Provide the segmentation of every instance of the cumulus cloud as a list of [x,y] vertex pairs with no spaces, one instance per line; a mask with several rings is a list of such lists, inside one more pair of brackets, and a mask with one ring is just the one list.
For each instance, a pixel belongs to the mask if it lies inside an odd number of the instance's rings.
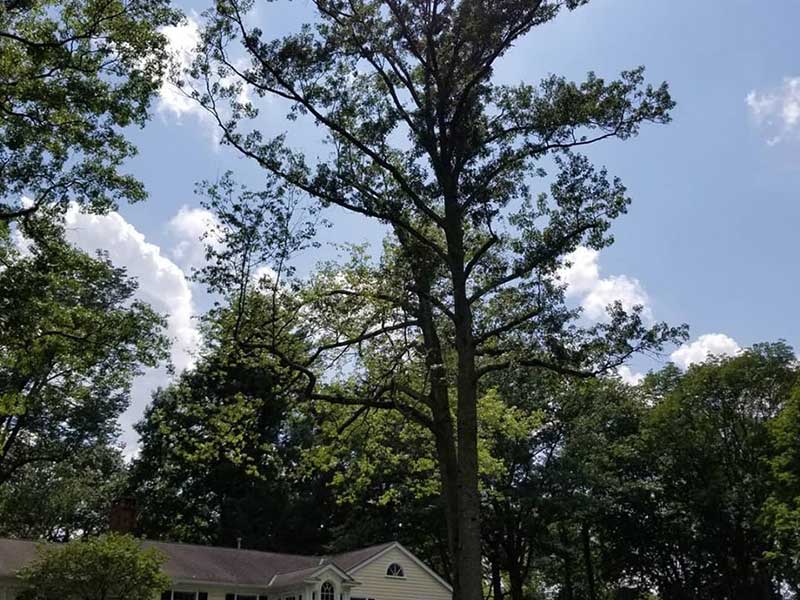
[[643,306],[645,318],[652,319],[649,297],[638,279],[623,275],[600,277],[599,252],[585,247],[579,247],[568,256],[565,267],[560,270],[559,277],[567,286],[567,297],[578,297],[585,314],[588,318],[597,321],[606,317],[606,307],[616,301],[620,301],[625,309],[629,310],[636,306]]
[[[168,42],[168,53],[171,64],[169,76],[165,78],[159,93],[158,110],[163,116],[171,116],[179,122],[186,116],[196,118],[210,134],[215,144],[219,142],[220,136],[216,121],[194,98],[190,97],[189,92],[193,84],[188,74],[201,41],[201,26],[196,17],[189,15],[178,25],[165,27],[161,29]],[[235,101],[243,105],[251,103],[252,99],[246,86],[240,85]],[[237,76],[231,75],[219,81],[223,86],[238,84]],[[248,63],[242,56],[233,60],[233,64],[239,69],[244,69]],[[225,117],[226,107],[221,105],[220,109]]]
[[219,243],[215,235],[219,222],[215,215],[206,209],[200,208],[192,208],[184,204],[168,223],[169,233],[176,239],[176,243],[170,251],[171,256],[186,271],[201,268],[206,262],[205,250],[207,244],[218,247]]
[[[147,302],[158,312],[167,315],[167,333],[172,340],[171,361],[178,371],[191,366],[194,360],[194,352],[200,343],[200,335],[193,319],[194,307],[191,287],[182,269],[162,253],[159,247],[147,241],[143,234],[116,212],[100,215],[81,213],[77,207],[71,207],[66,216],[66,235],[68,240],[79,248],[92,253],[99,249],[105,250],[114,264],[126,268],[129,274],[137,279],[139,284],[136,297]],[[130,446],[135,443],[135,437],[129,426],[140,418],[153,390],[168,383],[169,375],[165,368],[149,370],[134,383],[131,407],[121,420],[126,444]]]
[[[219,219],[209,210],[202,208],[192,208],[184,204],[168,223],[168,232],[175,242],[169,252],[171,257],[187,273],[200,269],[207,264],[206,251],[207,245],[220,250],[223,244],[218,235],[221,225]],[[274,282],[277,278],[277,273],[270,265],[260,265],[254,269],[252,276],[253,282]]]
[[617,368],[617,374],[621,380],[630,385],[638,385],[644,379],[645,375],[642,373],[633,371],[630,367],[624,365]]
[[770,136],[766,142],[770,145],[774,145],[783,141],[789,137],[800,133],[800,77],[786,77],[780,87],[765,91],[752,90],[746,97],[745,101],[756,123],[764,128]]
[[702,335],[692,342],[683,344],[669,356],[673,362],[684,370],[693,364],[703,362],[710,356],[732,356],[740,352],[741,349],[738,343],[730,337],[720,332]]
[[271,286],[278,278],[278,273],[271,267],[267,265],[261,265],[255,269],[252,275],[253,280],[258,283],[264,283]]
[[[172,64],[173,74],[180,78],[187,69],[191,66],[195,51],[201,39],[199,23],[192,16],[187,16],[183,22],[177,25],[165,27],[161,30],[168,43],[168,51]],[[186,95],[175,82],[173,77],[167,77],[161,86],[158,108],[163,113],[170,113],[178,118],[188,114],[201,115],[203,110],[194,100]]]
[[589,292],[600,278],[599,274],[598,257],[598,251],[581,246],[566,257],[566,265],[559,273],[560,278],[567,286],[567,293],[573,296]]
[[194,312],[191,289],[184,273],[174,262],[162,254],[158,246],[146,241],[145,236],[115,211],[105,215],[86,214],[72,206],[66,216],[66,236],[73,244],[89,252],[101,249],[106,250],[114,264],[125,267],[130,275],[136,278],[140,284],[136,296],[152,305],[156,311],[169,314],[168,321],[169,332],[175,342],[172,357],[176,368],[181,369],[192,364],[192,354],[199,340],[199,335],[192,318]]

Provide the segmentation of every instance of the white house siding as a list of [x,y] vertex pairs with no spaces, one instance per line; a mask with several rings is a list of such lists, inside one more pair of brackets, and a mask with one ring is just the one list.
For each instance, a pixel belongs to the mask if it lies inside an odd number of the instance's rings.
[[[349,572],[353,578],[362,583],[351,590],[351,597],[379,600],[451,600],[452,594],[438,580],[417,564],[403,552],[396,548],[392,548],[363,567]],[[405,578],[391,578],[386,575],[388,567],[393,563],[398,563],[403,567]]]

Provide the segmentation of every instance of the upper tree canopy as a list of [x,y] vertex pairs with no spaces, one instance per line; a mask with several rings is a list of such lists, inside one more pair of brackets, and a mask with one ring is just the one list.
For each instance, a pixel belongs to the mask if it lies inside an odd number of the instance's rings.
[[[559,271],[579,245],[600,249],[611,243],[610,225],[630,204],[624,185],[578,151],[605,139],[629,139],[646,123],[667,123],[673,102],[665,85],[646,85],[641,67],[625,72],[611,82],[591,73],[580,84],[552,75],[539,84],[499,85],[493,79],[494,66],[520,38],[581,1],[457,0],[314,0],[317,22],[281,39],[265,40],[250,18],[251,0],[219,0],[208,13],[202,50],[191,74],[200,80],[196,97],[217,120],[225,141],[292,189],[302,191],[320,206],[336,206],[387,225],[391,233],[381,258],[373,261],[357,254],[344,268],[326,267],[297,306],[284,314],[268,313],[257,336],[241,340],[249,348],[277,348],[276,334],[312,332],[307,341],[317,348],[301,361],[280,357],[307,382],[306,395],[314,399],[398,410],[433,431],[447,511],[448,543],[455,558],[454,596],[462,600],[481,599],[480,506],[478,455],[478,397],[488,375],[514,367],[542,368],[583,377],[612,370],[635,352],[658,351],[666,342],[684,337],[684,329],[646,322],[640,306],[627,311],[618,303],[609,307],[608,320],[594,326],[578,321],[579,313],[566,305]],[[278,98],[289,104],[289,118],[309,117],[319,126],[330,153],[313,159],[289,145],[288,134],[269,139],[248,121],[258,115],[254,107],[240,102],[244,87],[257,96]],[[208,274],[216,288],[250,258],[284,242],[256,218],[234,221],[221,214],[230,247],[242,248],[241,261]],[[345,365],[338,385],[331,385],[331,365]],[[272,297],[288,295],[275,284]]]
[[[495,63],[523,36],[565,8],[574,8],[584,2],[521,2],[364,0],[349,2],[317,1],[318,22],[282,39],[268,41],[245,17],[254,4],[247,0],[220,0],[208,14],[204,51],[195,65],[194,75],[204,80],[197,97],[218,119],[225,141],[291,186],[324,204],[338,206],[389,225],[391,248],[374,268],[355,268],[348,277],[331,273],[325,303],[341,300],[341,305],[325,314],[325,328],[332,328],[331,313],[360,315],[337,323],[333,352],[341,351],[347,341],[372,343],[402,329],[425,331],[424,309],[448,337],[468,320],[479,361],[478,377],[513,365],[543,367],[581,374],[609,369],[639,350],[649,351],[684,332],[661,325],[649,328],[637,310],[626,312],[615,305],[608,322],[589,329],[572,327],[576,313],[563,307],[563,290],[557,276],[566,256],[579,245],[600,249],[613,242],[608,228],[631,202],[622,183],[578,153],[579,148],[610,138],[628,139],[645,123],[668,123],[673,102],[665,85],[646,85],[641,67],[626,72],[611,82],[592,74],[579,84],[554,75],[539,84],[499,85],[492,81]],[[253,106],[238,103],[242,85],[259,96],[276,96],[290,102],[289,118],[313,117],[329,143],[330,155],[312,159],[289,147],[287,134],[268,139],[248,122],[258,114]],[[227,241],[251,255],[278,243],[273,231],[262,229],[260,241],[253,218],[228,229]],[[211,275],[212,284],[225,278],[219,270]],[[374,310],[358,310],[366,297]],[[247,52],[245,67],[239,57],[241,47]],[[232,114],[221,108],[232,104]]]
[[[122,128],[145,123],[149,103],[158,89],[166,63],[165,40],[157,28],[176,21],[178,15],[170,9],[168,0],[3,0],[0,4],[0,180],[0,220],[11,220],[47,205],[65,206],[71,200],[98,210],[108,208],[121,199],[138,200],[145,196],[141,183],[119,172],[122,162],[136,150],[123,136]],[[22,202],[25,196],[33,203]]]

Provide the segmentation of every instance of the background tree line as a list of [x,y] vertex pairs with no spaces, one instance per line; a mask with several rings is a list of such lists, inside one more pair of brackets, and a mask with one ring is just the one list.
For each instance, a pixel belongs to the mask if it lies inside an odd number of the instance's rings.
[[[168,66],[162,27],[180,19],[165,0],[4,0],[0,7],[0,530],[7,535],[62,540],[102,532],[113,499],[134,494],[141,508],[140,533],[152,538],[230,545],[242,537],[248,547],[289,552],[337,550],[397,538],[438,567],[453,583],[457,599],[774,598],[798,593],[800,502],[800,398],[796,356],[785,343],[757,345],[732,358],[715,358],[684,373],[669,365],[633,388],[617,380],[614,370],[637,353],[657,353],[686,337],[687,327],[647,322],[640,308],[611,304],[606,319],[591,325],[567,302],[560,274],[577,246],[601,250],[613,242],[611,227],[632,202],[623,183],[581,153],[589,145],[633,138],[647,125],[668,123],[674,104],[666,84],[648,84],[640,66],[607,81],[591,73],[579,83],[554,75],[537,84],[498,85],[492,68],[517,41],[585,0],[492,1],[472,0],[316,0],[317,22],[277,40],[249,27],[250,0],[218,0],[207,10],[195,62],[179,79],[219,125],[223,144],[264,169],[264,189],[245,190],[231,173],[200,186],[220,225],[208,233],[207,264],[196,276],[219,301],[203,318],[204,341],[196,365],[157,393],[140,424],[141,452],[127,465],[117,445],[117,418],[128,405],[131,380],[143,368],[166,360],[165,318],[135,299],[136,282],[103,255],[89,256],[64,241],[63,214],[71,205],[100,213],[146,196],[141,183],[123,173],[124,161],[135,152],[123,129],[144,123]],[[295,271],[294,256],[316,245],[316,224],[330,206],[358,214],[387,233],[380,253],[352,245],[308,274]],[[273,96],[289,103],[288,118],[312,118],[330,154],[307,158],[289,134],[267,139],[257,126],[258,108],[243,98]]]
[[[652,591],[659,598],[779,598],[789,590],[797,594],[800,551],[797,468],[800,389],[795,353],[784,343],[756,345],[735,357],[711,359],[683,373],[671,364],[632,387],[612,377],[585,381],[521,370],[497,380],[479,403],[484,592],[492,598],[649,598]],[[296,552],[332,551],[397,538],[447,574],[451,566],[433,438],[428,430],[397,412],[329,404],[312,407],[269,354],[244,357],[227,342],[233,312],[226,309],[215,315],[202,361],[157,395],[138,428],[143,440],[139,456],[129,465],[91,459],[92,471],[79,458],[23,473],[0,488],[4,534],[59,540],[107,528],[107,509],[119,495],[135,495],[141,508],[138,534],[163,539],[234,546],[240,537],[248,548]],[[41,485],[52,491],[42,499]]]

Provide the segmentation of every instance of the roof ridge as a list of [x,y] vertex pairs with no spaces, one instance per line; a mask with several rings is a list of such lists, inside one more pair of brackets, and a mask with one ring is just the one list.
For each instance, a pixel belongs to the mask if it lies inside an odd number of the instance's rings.
[[208,544],[203,544],[188,542],[181,542],[158,540],[147,538],[137,538],[144,542],[149,542],[161,544],[165,544],[179,546],[187,546],[208,549],[220,550],[236,552],[244,552],[292,557],[312,559],[319,558],[320,555],[310,554],[302,554],[270,551],[245,548],[237,548],[226,546],[219,546]]
[[[319,554],[303,554],[231,547],[197,543],[163,540],[141,537],[135,538],[143,543],[148,543],[201,548],[231,552],[241,552],[306,559],[319,561],[318,565],[323,565],[328,561],[332,562],[337,557],[345,555],[389,546],[398,543],[396,540],[387,541],[340,552]],[[0,541],[5,541],[38,544],[63,544],[63,542],[54,542],[43,539],[16,538],[0,536]]]

